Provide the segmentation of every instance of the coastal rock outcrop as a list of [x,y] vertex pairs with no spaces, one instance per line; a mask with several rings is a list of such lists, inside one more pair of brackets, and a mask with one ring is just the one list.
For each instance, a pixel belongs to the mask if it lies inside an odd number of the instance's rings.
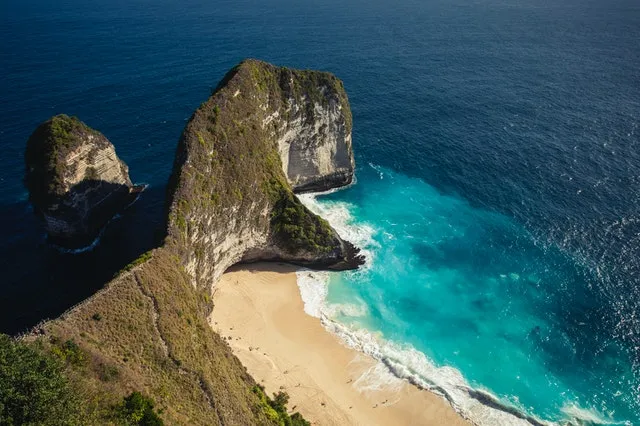
[[90,244],[97,236],[104,225],[118,212],[133,200],[140,188],[132,184],[128,174],[128,168],[124,162],[117,157],[114,147],[101,133],[90,128],[76,118],[58,114],[37,127],[28,141],[25,155],[26,169],[25,181],[34,210],[44,219],[46,230],[51,241],[60,246],[67,248],[79,248]]
[[253,60],[245,60],[228,73],[211,96],[191,117],[180,140],[169,188],[168,240],[180,253],[189,274],[201,285],[211,286],[229,266],[241,261],[280,260],[307,266],[336,269],[355,268],[364,261],[355,247],[342,239],[326,221],[312,213],[297,199],[293,192],[332,188],[351,183],[354,163],[351,145],[351,114],[342,83],[334,76],[325,72],[292,70]]

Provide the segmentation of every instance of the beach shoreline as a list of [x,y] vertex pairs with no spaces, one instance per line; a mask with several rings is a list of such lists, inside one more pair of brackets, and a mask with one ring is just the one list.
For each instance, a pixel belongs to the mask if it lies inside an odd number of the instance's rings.
[[407,425],[411,424],[432,425],[469,425],[442,397],[418,388],[392,375],[379,361],[348,347],[337,337],[323,327],[320,320],[305,313],[294,267],[282,264],[254,264],[235,267],[226,272],[213,292],[214,308],[209,318],[210,326],[227,341],[233,351],[257,382],[264,385],[268,394],[284,390],[290,397],[289,407],[294,411],[298,411],[313,424],[330,425]]

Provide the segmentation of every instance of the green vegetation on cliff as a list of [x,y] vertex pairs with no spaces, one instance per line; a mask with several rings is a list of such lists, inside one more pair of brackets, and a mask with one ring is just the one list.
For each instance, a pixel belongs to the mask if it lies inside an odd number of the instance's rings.
[[75,394],[63,372],[64,364],[57,358],[44,352],[41,345],[31,344],[26,344],[12,340],[9,336],[0,335],[0,425],[33,425],[37,424],[48,425],[60,424],[81,425],[81,404],[79,399]]
[[[313,104],[326,105],[331,97],[335,97],[339,103],[345,117],[347,130],[350,134],[352,127],[352,115],[346,93],[342,81],[331,73],[313,70],[300,70],[283,67],[278,67],[261,61],[248,59],[230,71],[223,81],[227,83],[233,75],[229,75],[249,68],[252,79],[260,93],[267,94],[274,102],[279,98],[285,110],[290,106],[288,101],[292,100],[299,104],[304,104],[306,107],[303,113],[305,121],[313,122],[314,116]],[[311,102],[303,102],[307,99]]]
[[256,385],[251,390],[260,398],[260,407],[267,418],[281,426],[310,426],[310,423],[303,418],[300,414],[296,412],[291,415],[287,412],[287,406],[289,399],[289,397],[287,393],[281,391],[274,395],[273,400],[266,395],[264,387],[260,385]]
[[[327,222],[308,210],[293,193],[282,166],[277,137],[288,129],[289,122],[314,122],[315,105],[328,103],[344,112],[339,118],[341,129],[351,131],[351,114],[342,83],[329,73],[283,69],[260,61],[246,60],[227,74],[210,98],[195,111],[181,136],[167,194],[167,237],[163,246],[141,256],[123,269],[104,289],[57,319],[43,324],[19,341],[3,339],[0,351],[0,381],[0,412],[16,424],[48,424],[40,418],[48,409],[61,424],[104,425],[257,425],[308,426],[300,414],[287,412],[288,396],[281,392],[270,399],[234,356],[224,338],[213,331],[207,319],[212,310],[211,287],[226,268],[254,249],[252,260],[268,257],[306,264],[321,263],[332,266],[358,254],[356,249],[341,240]],[[69,152],[87,131],[99,136],[97,144],[109,141],[74,118],[58,115],[37,128],[27,144],[27,182],[32,199],[55,197],[64,191],[58,158]],[[14,407],[29,409],[29,420]],[[12,365],[28,376],[16,378]],[[25,402],[33,394],[33,407]],[[98,172],[88,167],[88,176]],[[41,182],[52,182],[45,188]]]
[[117,407],[117,414],[121,421],[128,426],[140,425],[141,426],[162,426],[164,423],[154,410],[154,403],[150,398],[146,397],[139,392],[135,391],[125,398],[121,405]]
[[266,189],[273,202],[273,209],[271,215],[271,227],[276,237],[282,246],[288,247],[292,250],[300,249],[318,253],[330,251],[335,248],[337,242],[330,226],[327,221],[316,215],[310,214],[304,206],[293,194],[290,189],[283,185],[280,181],[275,180],[266,184]]
[[87,361],[85,353],[71,339],[59,345],[54,337],[50,338],[49,345],[44,345],[42,340],[27,342],[16,341],[5,335],[0,335],[0,424],[9,426],[16,425],[81,425],[107,423],[125,426],[161,426],[165,424],[155,411],[153,400],[136,391],[127,396],[118,404],[104,407],[100,413],[92,409],[91,401],[83,391],[81,381],[69,381],[67,368],[83,366]]

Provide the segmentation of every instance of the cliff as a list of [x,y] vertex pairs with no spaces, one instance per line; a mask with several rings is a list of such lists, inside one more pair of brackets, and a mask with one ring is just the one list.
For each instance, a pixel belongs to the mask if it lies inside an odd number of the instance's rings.
[[100,133],[90,128],[76,118],[63,115],[58,115],[41,124],[33,133],[28,141],[25,155],[26,169],[25,183],[30,193],[30,199],[37,214],[44,219],[46,230],[51,241],[61,246],[69,248],[78,248],[90,244],[105,224],[118,212],[131,202],[139,188],[133,186],[130,180],[126,164],[117,157],[114,146]]
[[[306,209],[294,194],[294,190],[328,189],[351,183],[353,172],[350,108],[341,82],[329,73],[291,70],[248,59],[229,72],[208,100],[201,105],[188,122],[178,144],[172,175],[167,190],[167,226],[164,244],[132,263],[101,291],[57,319],[43,323],[21,340],[61,359],[68,382],[81,397],[82,424],[122,424],[118,412],[123,397],[137,390],[152,398],[166,423],[192,425],[309,425],[298,415],[289,415],[279,403],[272,404],[231,351],[224,337],[213,332],[206,319],[211,310],[211,291],[221,274],[234,263],[264,260],[280,260],[308,266],[335,269],[355,268],[364,261],[356,248],[337,234],[326,221]],[[68,130],[75,140],[61,144],[39,144],[58,147],[37,159],[34,147],[28,147],[27,161],[30,166],[27,180],[33,203],[51,217],[70,191],[82,183],[79,165],[66,170],[58,164],[75,164],[69,152],[82,152],[76,139],[95,141],[97,147],[81,149],[99,153],[109,149],[104,140],[76,120],[61,118],[66,126],[80,126],[81,130]],[[110,176],[123,188],[132,188],[120,161],[120,174],[112,167]],[[58,133],[38,128],[28,145],[47,139],[40,136]],[[53,186],[41,187],[42,182],[53,182]],[[45,126],[56,126],[56,117]],[[37,177],[47,173],[47,179]]]
[[271,90],[280,91],[281,103],[272,102],[269,113],[264,119],[264,125],[273,127],[270,131],[277,141],[278,149],[285,174],[294,191],[299,192],[323,191],[350,184],[353,178],[354,162],[351,140],[352,120],[350,108],[342,82],[331,74],[317,71],[302,71],[276,67],[256,61],[248,61],[242,64],[250,69],[259,86],[265,87],[266,82],[273,84],[273,76],[278,81],[278,86],[271,86]]
[[334,269],[356,268],[363,261],[358,252],[349,242],[343,241],[327,222],[307,210],[293,194],[293,190],[329,189],[351,183],[354,163],[351,142],[351,113],[342,83],[331,74],[314,71],[301,71],[277,67],[257,60],[246,60],[229,72],[210,98],[200,106],[188,122],[179,143],[169,189],[168,240],[180,254],[187,271],[199,285],[211,286],[229,266],[241,261],[280,260],[306,266]]

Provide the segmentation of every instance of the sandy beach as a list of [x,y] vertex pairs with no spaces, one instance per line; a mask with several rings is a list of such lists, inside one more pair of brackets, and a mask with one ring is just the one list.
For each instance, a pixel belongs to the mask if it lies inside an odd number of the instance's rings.
[[234,352],[256,380],[264,385],[269,395],[282,389],[290,395],[289,409],[301,412],[312,424],[326,425],[469,425],[440,397],[391,376],[379,362],[346,346],[338,338],[324,329],[319,319],[310,316],[305,313],[297,285],[294,269],[290,266],[278,264],[257,264],[234,268],[226,273],[216,287],[214,298],[215,307],[209,319],[212,328],[228,340]]

